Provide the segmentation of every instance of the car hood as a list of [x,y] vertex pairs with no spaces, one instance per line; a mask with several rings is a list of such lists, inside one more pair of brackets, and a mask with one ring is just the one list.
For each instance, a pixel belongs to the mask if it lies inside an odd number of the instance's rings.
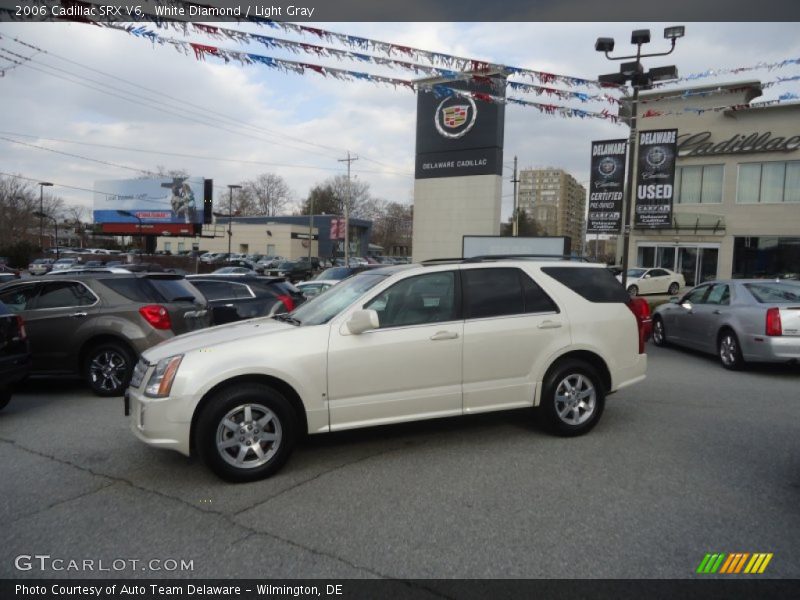
[[285,322],[278,321],[269,317],[262,317],[203,329],[177,336],[161,343],[145,351],[142,356],[151,364],[168,357],[203,349],[222,344],[241,341],[252,337],[270,335],[291,329],[296,329],[296,326]]

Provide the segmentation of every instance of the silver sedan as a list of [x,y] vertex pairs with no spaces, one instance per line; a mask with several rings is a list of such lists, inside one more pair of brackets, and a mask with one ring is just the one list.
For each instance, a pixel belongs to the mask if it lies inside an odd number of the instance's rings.
[[661,347],[668,342],[717,355],[725,369],[740,370],[746,362],[778,362],[797,363],[800,359],[800,283],[793,281],[760,280],[723,280],[707,282],[694,288],[684,295],[656,308],[653,317],[653,342]]

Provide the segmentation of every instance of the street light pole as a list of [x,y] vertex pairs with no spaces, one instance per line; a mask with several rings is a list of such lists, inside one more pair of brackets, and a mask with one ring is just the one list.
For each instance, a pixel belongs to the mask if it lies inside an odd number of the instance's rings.
[[345,262],[345,267],[349,267],[349,207],[351,200],[351,163],[356,160],[358,160],[358,157],[351,157],[349,150],[346,159],[339,159],[338,162],[347,162],[347,196],[344,207],[344,229],[345,250],[344,254]]
[[241,185],[230,184],[227,186],[229,189],[229,198],[228,231],[228,255],[227,257],[229,261],[231,257],[232,224],[232,218],[233,214],[232,209],[232,195],[234,189],[241,189]]
[[614,38],[598,38],[595,44],[595,51],[604,52],[606,58],[613,61],[635,59],[635,61],[621,64],[620,73],[599,76],[599,81],[623,86],[630,81],[633,91],[631,98],[630,118],[629,122],[630,130],[626,178],[626,191],[622,217],[622,228],[621,235],[623,244],[622,253],[622,284],[627,290],[627,274],[628,268],[631,225],[631,216],[634,204],[633,170],[635,165],[639,89],[649,89],[655,81],[673,79],[677,78],[677,70],[674,66],[654,68],[645,73],[640,61],[643,58],[669,55],[674,51],[677,39],[685,35],[685,29],[682,25],[664,28],[664,38],[672,41],[669,51],[658,53],[642,54],[642,45],[650,42],[650,31],[646,29],[632,31],[631,43],[638,47],[635,55],[612,57],[609,53],[614,50]]
[[58,242],[58,235],[57,218],[40,211],[33,212],[34,216],[39,217],[40,221],[46,218],[51,219],[54,223],[55,240],[56,252],[56,259],[57,261],[60,257]]
[[[53,184],[49,182],[39,182],[40,188],[40,208],[39,213],[44,216],[43,206],[43,188],[53,186]],[[39,217],[40,233],[39,240],[40,244],[40,248],[44,248],[43,241],[43,217]]]

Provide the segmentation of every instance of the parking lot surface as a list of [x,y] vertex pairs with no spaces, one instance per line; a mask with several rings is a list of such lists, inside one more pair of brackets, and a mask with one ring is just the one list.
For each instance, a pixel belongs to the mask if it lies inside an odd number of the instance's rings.
[[[723,370],[713,357],[650,345],[648,380],[610,397],[601,423],[587,436],[567,440],[546,434],[526,410],[377,428],[307,438],[280,474],[259,483],[232,485],[215,478],[199,461],[143,445],[129,433],[120,398],[95,398],[79,382],[32,381],[0,415],[0,577],[514,578],[690,578],[707,552],[767,552],[775,554],[764,576],[800,578],[800,368],[767,366],[734,373]],[[18,556],[40,554],[65,560],[144,561],[110,572],[15,568]],[[191,571],[151,569],[152,560],[192,561]]]

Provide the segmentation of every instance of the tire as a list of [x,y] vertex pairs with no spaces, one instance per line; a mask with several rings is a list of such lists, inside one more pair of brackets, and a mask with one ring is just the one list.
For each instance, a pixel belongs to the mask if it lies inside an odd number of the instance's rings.
[[94,394],[103,397],[121,396],[129,384],[135,364],[135,358],[131,351],[121,343],[115,342],[105,342],[92,347],[88,352],[84,361],[84,377]]
[[653,329],[652,336],[653,342],[656,346],[663,347],[668,344],[666,334],[665,326],[662,317],[656,316],[653,320]]
[[677,295],[679,291],[680,287],[678,283],[676,282],[672,282],[669,287],[668,290],[668,295],[673,296]]
[[726,329],[719,333],[717,349],[718,351],[718,356],[723,367],[729,370],[736,371],[743,369],[745,364],[738,339],[735,333],[731,329]]
[[2,387],[0,390],[0,410],[6,407],[9,403],[11,399],[11,390],[6,387]]
[[[578,360],[566,360],[554,367],[545,379],[539,408],[544,418],[546,426],[555,434],[568,437],[585,434],[597,424],[604,410],[605,390],[597,373],[590,365]],[[576,388],[576,395],[570,396],[570,388]]]
[[628,292],[631,297],[634,297],[638,295],[639,291],[638,286],[634,285],[632,285],[627,288]]
[[250,482],[269,477],[278,471],[288,459],[293,449],[297,434],[296,418],[291,404],[280,392],[264,384],[248,383],[220,391],[203,407],[197,422],[196,449],[205,464],[218,476],[231,482]]

